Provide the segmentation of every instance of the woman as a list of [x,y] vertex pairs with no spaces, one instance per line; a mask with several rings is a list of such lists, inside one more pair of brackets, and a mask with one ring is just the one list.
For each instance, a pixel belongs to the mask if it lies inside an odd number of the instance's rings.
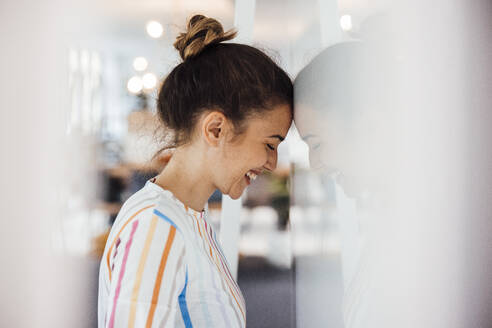
[[224,32],[219,21],[196,14],[189,20],[187,32],[179,35],[174,45],[183,60],[164,80],[158,98],[158,114],[165,128],[174,134],[173,144],[165,148],[174,148],[173,156],[163,171],[127,200],[118,215],[109,236],[101,264],[99,282],[99,327],[246,327],[246,312],[244,300],[237,284],[233,279],[215,233],[208,221],[207,201],[216,188],[233,199],[239,198],[248,184],[265,170],[275,170],[278,144],[285,138],[292,121],[293,91],[290,77],[260,50],[246,45],[220,42],[234,38],[236,31]]

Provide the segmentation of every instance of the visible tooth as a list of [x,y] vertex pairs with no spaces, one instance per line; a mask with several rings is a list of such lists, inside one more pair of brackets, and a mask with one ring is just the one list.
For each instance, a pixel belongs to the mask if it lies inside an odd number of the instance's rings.
[[255,180],[257,176],[256,174],[250,171],[249,172],[248,170],[247,175],[250,179],[251,180]]

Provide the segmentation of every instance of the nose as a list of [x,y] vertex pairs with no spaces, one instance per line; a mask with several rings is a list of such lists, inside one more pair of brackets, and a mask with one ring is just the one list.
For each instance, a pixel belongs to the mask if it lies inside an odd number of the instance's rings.
[[270,171],[276,170],[275,169],[277,165],[277,151],[275,148],[275,151],[268,152],[268,155],[267,160],[263,167],[267,170]]

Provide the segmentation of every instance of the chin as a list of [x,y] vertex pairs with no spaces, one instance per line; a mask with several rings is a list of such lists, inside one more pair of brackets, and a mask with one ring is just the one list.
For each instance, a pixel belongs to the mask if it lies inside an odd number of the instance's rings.
[[241,182],[237,183],[232,183],[228,186],[223,186],[225,187],[218,189],[223,193],[221,194],[226,195],[230,197],[231,199],[236,200],[240,198],[245,191],[247,186],[241,185]]
[[228,192],[224,193],[224,194],[228,195],[231,199],[236,200],[240,198],[244,192],[244,190],[239,190],[241,191],[235,190],[229,190]]
[[242,194],[242,193],[238,195],[228,195],[231,199],[236,200],[240,198]]

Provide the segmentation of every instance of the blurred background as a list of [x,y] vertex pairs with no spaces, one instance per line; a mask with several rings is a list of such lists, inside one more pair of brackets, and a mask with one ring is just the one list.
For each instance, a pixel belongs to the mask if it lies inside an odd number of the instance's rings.
[[226,30],[236,27],[240,33],[232,42],[246,43],[264,50],[295,80],[295,123],[280,148],[277,170],[258,177],[231,211],[225,212],[226,201],[218,191],[209,200],[210,218],[217,232],[232,231],[233,241],[222,238],[246,301],[248,327],[463,327],[492,328],[492,137],[490,127],[492,120],[492,4],[485,0],[414,1],[318,0],[162,0],[50,1],[2,0],[0,7],[0,68],[1,197],[0,242],[0,327],[97,327],[97,290],[99,263],[110,227],[124,201],[164,168],[162,158],[150,159],[162,145],[162,132],[154,115],[159,84],[181,60],[172,44],[190,16],[198,13],[218,19]]

